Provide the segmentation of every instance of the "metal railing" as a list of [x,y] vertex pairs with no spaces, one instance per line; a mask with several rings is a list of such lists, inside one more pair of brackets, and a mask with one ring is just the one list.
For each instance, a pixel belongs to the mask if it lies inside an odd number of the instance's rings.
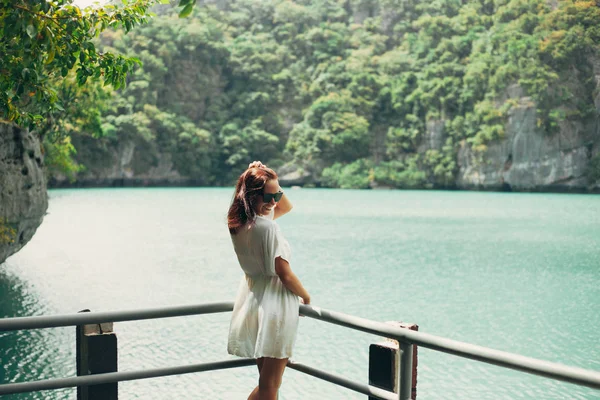
[[[397,340],[400,345],[399,385],[398,394],[369,385],[357,383],[344,377],[290,360],[287,366],[293,369],[378,399],[397,399],[406,400],[411,398],[412,360],[412,350],[414,345],[474,360],[591,388],[600,390],[600,372],[572,367],[440,337],[416,331],[409,330],[374,321],[316,307],[300,305],[300,313],[305,316],[360,331]],[[20,330],[37,329],[151,319],[218,313],[233,311],[233,302],[220,302],[197,305],[112,312],[85,313],[49,316],[40,316],[0,319],[0,332]],[[208,363],[135,371],[126,371],[16,383],[0,384],[0,395],[84,386],[223,369],[254,365],[255,361],[251,359],[235,359]]]

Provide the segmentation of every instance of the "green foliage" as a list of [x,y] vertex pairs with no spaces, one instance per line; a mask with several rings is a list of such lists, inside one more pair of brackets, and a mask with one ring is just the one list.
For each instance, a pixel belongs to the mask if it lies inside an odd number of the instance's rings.
[[0,218],[0,244],[13,244],[16,238],[16,230],[8,224],[6,220],[2,218]]
[[322,185],[329,187],[347,189],[364,189],[369,188],[374,179],[373,174],[373,165],[372,161],[365,159],[360,159],[348,164],[336,163],[331,166],[324,169],[322,175]]
[[457,168],[453,149],[450,138],[447,145],[443,147],[441,151],[435,150],[427,150],[424,155],[424,159],[423,164],[427,171],[431,173],[432,177],[429,182],[440,187],[452,187],[454,184],[455,175]]
[[230,179],[234,179],[242,171],[255,159],[270,159],[275,158],[278,152],[279,142],[279,138],[263,129],[261,120],[257,119],[252,121],[248,126],[241,127],[235,123],[231,123],[224,125],[219,134],[219,139],[222,144],[222,150],[225,157],[225,163],[231,171]]
[[103,88],[101,83],[93,80],[82,86],[77,83],[74,72],[70,72],[65,78],[55,80],[51,84],[61,100],[63,106],[49,110],[46,114],[46,118],[37,124],[36,131],[41,137],[45,153],[44,162],[50,176],[62,175],[71,181],[75,180],[78,173],[85,170],[84,166],[77,163],[74,158],[77,152],[72,143],[71,137],[75,135],[89,135],[93,137],[99,137],[103,134],[101,116],[110,98],[110,93]]
[[267,163],[292,163],[322,177],[323,186],[361,188],[378,185],[401,187],[453,187],[457,175],[457,149],[466,144],[482,159],[489,144],[502,139],[512,107],[522,107],[525,97],[537,108],[537,128],[552,135],[564,119],[585,122],[594,117],[594,73],[589,59],[600,50],[600,9],[592,1],[560,0],[554,8],[545,0],[439,0],[434,2],[395,0],[294,0],[236,0],[221,8],[192,0],[180,0],[178,8],[161,8],[161,17],[128,33],[125,25],[104,32],[97,50],[143,62],[129,70],[128,86],[120,86],[110,99],[97,99],[98,106],[85,107],[94,114],[80,120],[95,121],[99,111],[102,123],[87,129],[102,137],[94,147],[78,133],[73,133],[75,148],[82,142],[97,152],[79,150],[75,159],[90,170],[101,167],[119,147],[135,145],[134,170],[144,172],[169,159],[180,174],[207,184],[231,184],[248,162],[259,158]]
[[415,155],[407,158],[404,162],[396,160],[380,163],[374,170],[374,180],[379,184],[387,186],[403,188],[419,188],[428,187],[427,182],[427,174],[418,167],[419,155]]
[[45,152],[45,163],[49,174],[53,176],[64,174],[72,183],[76,178],[76,174],[84,169],[83,166],[79,165],[74,161],[73,157],[76,153],[76,150],[71,141],[71,137],[67,136],[57,141],[49,141],[44,144]]
[[148,7],[155,1],[149,0],[135,0],[123,7],[107,5],[102,8],[87,8],[83,10],[72,4],[72,0],[58,0],[48,1],[24,0],[17,2],[10,0],[1,0],[0,25],[2,32],[0,39],[0,72],[0,118],[31,126],[35,125],[44,120],[49,112],[65,108],[52,82],[65,77],[75,68],[75,79],[79,85],[84,85],[91,76],[117,88],[124,86],[126,74],[140,61],[134,58],[128,58],[108,52],[98,52],[93,40],[104,29],[122,27],[127,31],[146,21]]
[[319,157],[332,161],[349,162],[368,155],[370,139],[369,134],[369,123],[364,117],[357,115],[355,111],[357,103],[349,91],[345,91],[340,94],[336,93],[330,93],[317,99],[310,107],[306,113],[304,122],[297,125],[291,133],[288,143],[288,150],[296,155],[308,159]]

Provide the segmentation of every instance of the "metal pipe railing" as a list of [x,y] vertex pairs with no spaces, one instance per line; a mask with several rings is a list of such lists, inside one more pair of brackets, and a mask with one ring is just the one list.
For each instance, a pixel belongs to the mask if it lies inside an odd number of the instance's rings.
[[433,350],[528,373],[589,387],[600,390],[600,372],[567,366],[557,363],[545,361],[454,340],[444,338],[422,332],[394,327],[387,324],[324,309],[300,305],[300,311],[302,315],[360,331],[395,339],[402,343],[413,344]]
[[312,376],[349,389],[359,393],[385,400],[398,400],[398,395],[394,393],[372,386],[364,384],[360,384],[350,380],[342,376],[325,371],[291,360],[288,360],[287,367],[304,373]]
[[165,376],[186,374],[200,372],[249,366],[257,364],[254,359],[233,359],[199,364],[132,371],[113,372],[109,373],[43,380],[18,383],[0,384],[0,395],[51,390],[110,383],[160,377]]
[[[300,313],[308,317],[343,326],[352,329],[398,340],[401,345],[412,344],[438,351],[503,367],[593,388],[600,389],[600,372],[571,367],[556,363],[539,360],[515,354],[457,341],[419,332],[391,326],[387,324],[311,306],[300,305]],[[0,319],[0,331],[47,328],[110,322],[128,321],[227,312],[233,309],[233,302],[221,302],[199,305],[112,312],[86,313],[50,316],[44,316]],[[334,376],[330,374],[313,368],[312,372],[322,374],[322,378]],[[406,350],[404,359],[408,363],[408,350]],[[408,364],[401,366],[401,370],[408,370]],[[400,379],[406,383],[408,374]],[[66,379],[76,379],[89,377],[63,378]],[[0,385],[1,389],[7,385]],[[405,388],[410,385],[402,385]]]
[[[28,382],[4,384],[0,386],[0,395],[4,395],[49,390],[61,389],[118,382],[185,374],[250,366],[254,366],[257,361],[253,359],[234,359],[207,363],[133,371],[126,371],[65,378],[59,378]],[[397,400],[397,395],[393,393],[372,386],[356,383],[341,376],[324,371],[290,360],[287,364],[290,368],[347,388],[351,390],[383,400]]]
[[130,310],[107,312],[101,312],[55,315],[51,316],[40,316],[24,317],[0,319],[0,332],[7,331],[39,329],[72,326],[110,322],[117,322],[141,320],[165,318],[227,312],[233,311],[233,302],[216,302],[197,305],[189,305],[170,307]]

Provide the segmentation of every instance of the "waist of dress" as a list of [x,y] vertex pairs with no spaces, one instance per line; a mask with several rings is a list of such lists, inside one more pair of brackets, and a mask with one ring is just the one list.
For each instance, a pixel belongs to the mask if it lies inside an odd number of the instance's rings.
[[247,274],[246,272],[245,276],[247,279],[258,280],[269,280],[273,278],[278,278],[278,276],[276,275],[255,274]]

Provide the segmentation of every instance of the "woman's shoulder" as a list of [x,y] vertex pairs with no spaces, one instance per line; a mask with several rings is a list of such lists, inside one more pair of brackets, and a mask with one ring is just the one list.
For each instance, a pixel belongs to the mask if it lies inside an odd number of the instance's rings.
[[277,226],[277,222],[274,220],[267,217],[257,216],[254,226],[262,228],[270,229]]
[[269,232],[277,231],[279,229],[278,224],[274,220],[262,217],[257,217],[254,224],[253,228],[255,232],[261,234],[265,234]]

